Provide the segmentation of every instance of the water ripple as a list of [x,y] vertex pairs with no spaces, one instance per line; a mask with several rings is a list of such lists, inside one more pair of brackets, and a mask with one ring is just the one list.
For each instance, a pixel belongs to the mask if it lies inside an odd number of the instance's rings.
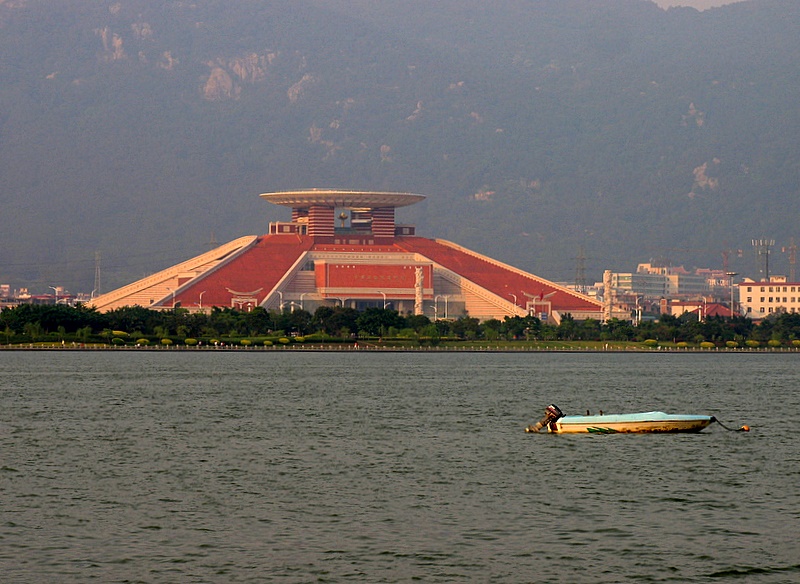
[[[736,578],[757,583],[794,582],[800,572],[796,559],[800,505],[796,435],[800,414],[795,357],[639,355],[215,354],[94,353],[48,354],[0,353],[0,495],[2,502],[0,565],[8,582],[413,582],[711,582]],[[521,431],[551,401],[568,410],[651,410],[709,413],[754,427],[748,435],[714,428],[693,436],[528,436]],[[781,404],[781,415],[759,420],[757,403]]]

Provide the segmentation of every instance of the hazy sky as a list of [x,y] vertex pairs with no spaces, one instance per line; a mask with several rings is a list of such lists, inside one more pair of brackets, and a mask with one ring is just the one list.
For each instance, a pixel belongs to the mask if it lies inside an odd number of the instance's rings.
[[654,0],[656,4],[662,7],[677,6],[686,6],[693,7],[700,10],[720,6],[725,4],[729,4],[746,0]]

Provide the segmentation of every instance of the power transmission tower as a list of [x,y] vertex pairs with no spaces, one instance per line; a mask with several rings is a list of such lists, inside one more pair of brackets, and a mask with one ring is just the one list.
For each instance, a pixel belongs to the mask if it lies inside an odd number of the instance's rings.
[[99,251],[95,251],[95,270],[94,285],[92,293],[92,297],[96,295],[100,295],[101,291],[100,289],[101,285],[100,266],[100,258],[101,256]]
[[578,255],[575,259],[576,261],[575,290],[581,293],[585,293],[587,285],[586,280],[586,258],[584,246],[580,244]]

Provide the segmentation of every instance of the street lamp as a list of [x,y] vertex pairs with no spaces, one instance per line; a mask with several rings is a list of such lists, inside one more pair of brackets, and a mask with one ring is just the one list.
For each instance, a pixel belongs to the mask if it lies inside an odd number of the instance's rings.
[[445,302],[445,306],[444,317],[446,320],[448,317],[448,299],[449,295],[436,295],[435,298],[435,302],[440,298],[444,298]]
[[387,294],[381,291],[377,291],[383,296],[383,309],[386,310],[387,306]]
[[276,291],[279,296],[279,311],[283,313],[284,306],[283,299],[283,295],[282,291],[276,290]]
[[546,314],[548,318],[552,310],[552,303],[549,299],[556,294],[557,290],[555,290],[547,294],[543,294],[540,299],[539,295],[532,295],[527,293],[523,293],[531,299],[527,307],[529,315],[532,310],[534,316],[537,314],[537,306],[544,306],[547,310]]
[[734,315],[734,285],[733,278],[739,274],[736,272],[726,272],[726,274],[729,278],[730,290],[731,298],[730,305],[731,315],[732,319]]
[[515,306],[517,305],[517,296],[515,294],[511,293],[508,294],[513,297]]
[[204,291],[199,294],[199,307],[202,312],[202,301],[203,295],[207,292],[205,291]]
[[57,287],[51,286],[47,286],[52,289],[53,289],[55,297],[55,301],[54,304],[58,305],[58,292]]
[[175,306],[175,295],[176,291],[169,287],[167,287],[165,288],[171,292],[172,300],[172,307],[174,310]]
[[303,302],[304,296],[308,293],[306,292],[300,294],[300,304],[301,310],[304,310],[304,304]]

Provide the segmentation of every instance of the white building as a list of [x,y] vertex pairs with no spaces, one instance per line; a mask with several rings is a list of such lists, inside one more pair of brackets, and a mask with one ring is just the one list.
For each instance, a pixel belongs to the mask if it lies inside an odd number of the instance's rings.
[[785,277],[774,277],[767,281],[755,281],[746,278],[742,283],[738,284],[738,300],[743,315],[755,320],[764,318],[776,313],[795,313],[800,312],[800,282],[787,282]]

